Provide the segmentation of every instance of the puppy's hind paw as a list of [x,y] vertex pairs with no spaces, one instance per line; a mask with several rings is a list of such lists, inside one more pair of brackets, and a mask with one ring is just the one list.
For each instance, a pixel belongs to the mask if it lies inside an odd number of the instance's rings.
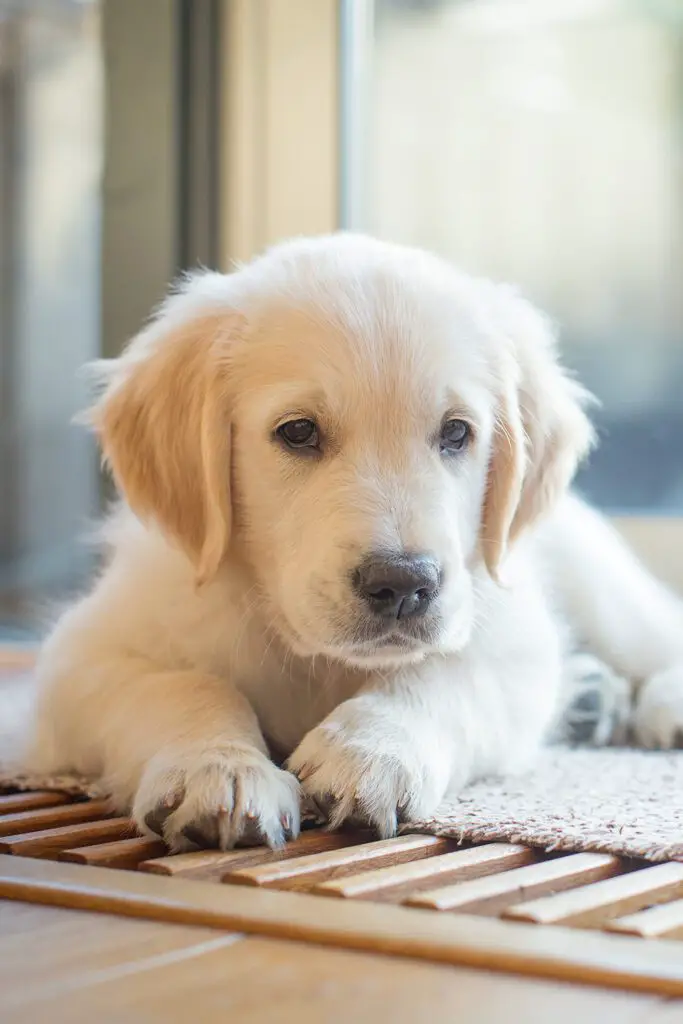
[[563,707],[560,719],[552,737],[553,741],[578,746],[600,747],[610,745],[621,745],[626,742],[631,711],[630,685],[607,665],[588,653],[577,653],[568,659],[564,672]]

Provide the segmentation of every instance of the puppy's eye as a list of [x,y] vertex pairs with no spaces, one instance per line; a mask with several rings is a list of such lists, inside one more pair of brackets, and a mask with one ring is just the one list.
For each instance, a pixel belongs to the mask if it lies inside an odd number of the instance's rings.
[[441,429],[440,444],[441,451],[445,453],[456,452],[462,451],[467,445],[471,437],[471,429],[468,423],[459,419],[451,419],[444,422]]
[[290,449],[319,448],[319,436],[317,427],[314,421],[304,418],[289,421],[283,424],[275,432]]

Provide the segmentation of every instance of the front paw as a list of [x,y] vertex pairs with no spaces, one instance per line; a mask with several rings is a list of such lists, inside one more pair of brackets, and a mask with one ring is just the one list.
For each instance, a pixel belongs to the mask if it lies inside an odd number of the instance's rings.
[[666,749],[683,747],[683,666],[677,666],[653,676],[644,683],[638,695],[632,721],[634,735],[639,744],[651,749]]
[[271,761],[256,749],[247,745],[227,745],[203,751],[164,751],[149,763],[144,773],[134,802],[133,817],[142,832],[162,836],[174,852],[201,847],[212,847],[227,850],[239,843],[245,845],[267,844],[275,848],[299,833],[299,786],[293,775],[277,768]]
[[427,750],[407,728],[380,717],[374,719],[365,711],[354,712],[347,703],[307,734],[288,761],[288,767],[298,778],[305,793],[328,819],[330,827],[335,828],[347,821],[357,825],[369,825],[384,839],[396,834],[398,823],[428,816],[436,809],[447,788],[449,773],[443,757],[436,749]]

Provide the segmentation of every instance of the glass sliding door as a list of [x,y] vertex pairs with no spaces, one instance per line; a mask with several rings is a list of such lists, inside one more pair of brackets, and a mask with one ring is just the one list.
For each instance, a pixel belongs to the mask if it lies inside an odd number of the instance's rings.
[[88,437],[69,423],[86,395],[77,368],[99,354],[100,259],[103,84],[99,2],[31,2],[0,2],[0,375],[1,381],[0,490],[0,626],[22,626],[29,601],[36,612],[38,599],[79,581],[88,554],[74,540],[97,509],[96,457]]

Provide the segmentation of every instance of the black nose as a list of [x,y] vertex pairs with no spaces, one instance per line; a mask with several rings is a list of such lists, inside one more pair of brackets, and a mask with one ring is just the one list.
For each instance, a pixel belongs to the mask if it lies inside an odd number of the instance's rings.
[[354,587],[374,613],[388,619],[403,619],[423,615],[439,589],[439,567],[434,560],[426,556],[399,556],[375,555],[366,559],[354,573]]

